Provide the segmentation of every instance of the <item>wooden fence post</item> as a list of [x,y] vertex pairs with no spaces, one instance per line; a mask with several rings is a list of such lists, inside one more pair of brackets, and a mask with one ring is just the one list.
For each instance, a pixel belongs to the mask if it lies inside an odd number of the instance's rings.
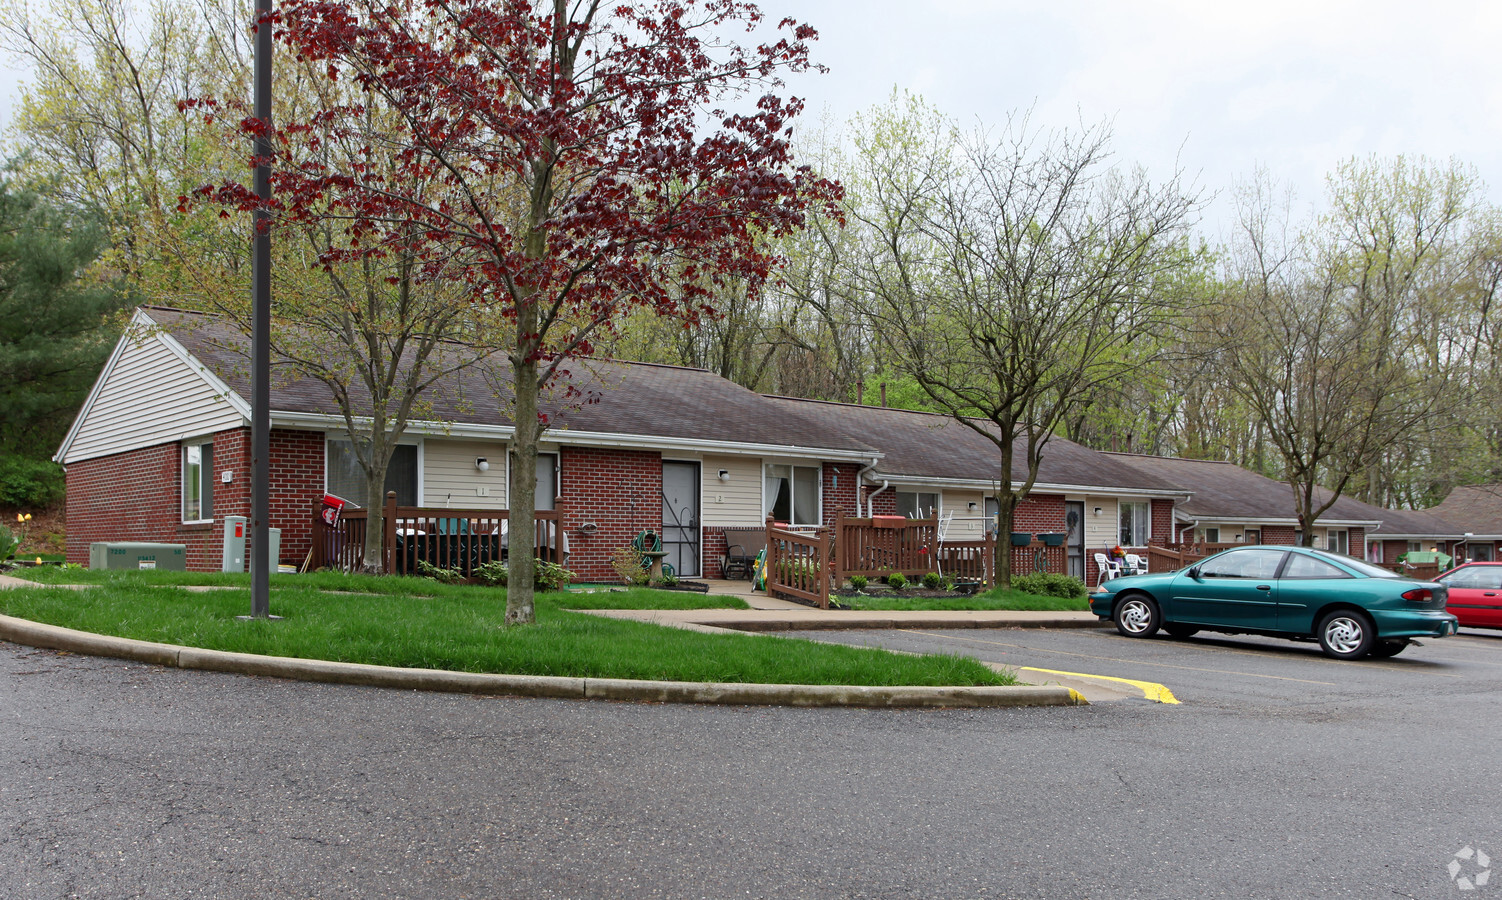
[[843,507],[836,509],[834,540],[834,551],[830,572],[835,589],[843,584],[844,580],[843,557],[846,545],[845,534],[845,520],[846,516]]
[[829,562],[829,532],[827,527],[821,525],[817,533],[817,559],[825,563],[819,567],[818,580],[819,584],[820,608],[825,610],[829,608],[830,585],[829,581],[832,567]]
[[396,492],[388,491],[386,495],[386,501],[383,522],[383,536],[382,543],[383,568],[386,575],[395,574],[396,524]]

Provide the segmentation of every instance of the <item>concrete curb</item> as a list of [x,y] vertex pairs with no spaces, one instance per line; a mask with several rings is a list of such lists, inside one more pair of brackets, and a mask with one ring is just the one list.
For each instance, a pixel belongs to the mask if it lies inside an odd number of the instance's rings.
[[565,699],[591,699],[642,702],[893,708],[938,707],[996,708],[1001,707],[1089,705],[1082,695],[1068,687],[1056,686],[982,687],[885,687],[675,682],[469,673],[266,656],[192,648],[96,634],[0,615],[0,639],[34,647],[131,660],[172,667],[319,682],[414,690]]

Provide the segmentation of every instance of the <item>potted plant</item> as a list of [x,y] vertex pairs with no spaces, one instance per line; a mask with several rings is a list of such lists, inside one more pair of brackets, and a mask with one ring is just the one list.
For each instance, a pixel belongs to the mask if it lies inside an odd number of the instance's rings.
[[1058,547],[1063,545],[1067,535],[1066,533],[1041,533],[1037,536],[1046,546],[1053,547]]
[[1032,533],[1020,532],[1011,532],[1011,542],[1014,547],[1024,547],[1031,543],[1033,537]]

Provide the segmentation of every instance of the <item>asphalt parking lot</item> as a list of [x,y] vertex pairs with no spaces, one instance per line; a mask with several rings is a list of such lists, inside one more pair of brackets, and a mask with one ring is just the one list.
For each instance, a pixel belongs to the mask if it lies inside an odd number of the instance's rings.
[[[1181,641],[1162,634],[1148,640],[1121,637],[1111,625],[1083,629],[911,630],[802,633],[805,638],[923,653],[957,653],[1017,669],[1019,678],[1032,684],[1068,679],[1050,673],[1063,672],[1161,684],[1181,703],[1228,705],[1255,702],[1376,698],[1395,691],[1445,691],[1502,688],[1502,631],[1464,629],[1458,636],[1424,641],[1396,657],[1383,660],[1338,661],[1323,657],[1317,644],[1252,636],[1203,633]],[[1141,691],[1122,693],[1141,698]]]

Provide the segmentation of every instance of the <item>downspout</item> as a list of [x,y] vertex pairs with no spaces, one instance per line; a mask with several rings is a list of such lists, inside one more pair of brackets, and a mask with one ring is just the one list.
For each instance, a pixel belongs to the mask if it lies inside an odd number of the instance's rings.
[[859,516],[861,509],[861,492],[864,485],[866,475],[876,467],[877,463],[877,459],[873,458],[871,462],[859,470],[856,475],[856,480],[857,502],[855,510],[856,515]]
[[890,482],[883,479],[882,486],[868,495],[867,506],[868,517],[874,516],[874,497],[890,488]]

